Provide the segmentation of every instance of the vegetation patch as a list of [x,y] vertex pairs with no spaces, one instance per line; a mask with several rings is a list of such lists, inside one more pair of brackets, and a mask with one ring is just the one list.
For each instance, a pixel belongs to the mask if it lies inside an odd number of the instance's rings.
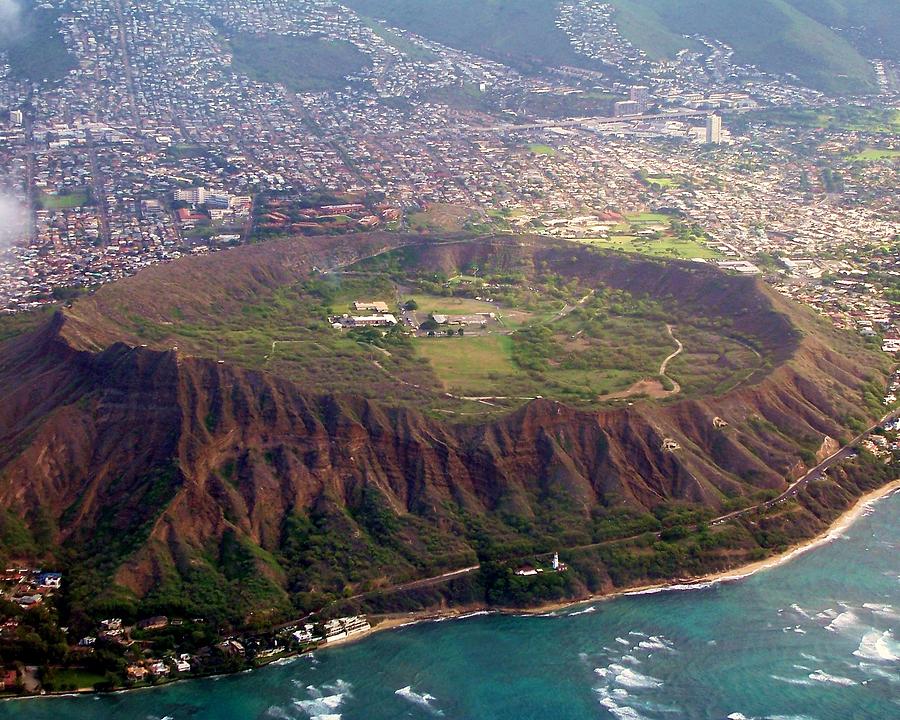
[[302,37],[290,35],[263,35],[239,34],[231,39],[231,46],[234,54],[233,69],[259,82],[278,83],[295,92],[318,92],[337,89],[346,85],[348,76],[359,72],[369,65],[369,59],[349,42],[332,40],[321,37]]
[[886,160],[890,160],[897,161],[900,157],[900,150],[896,149],[882,148],[867,148],[846,158],[852,162],[868,162]]
[[68,52],[58,27],[59,10],[46,7],[36,7],[30,3],[20,3],[23,7],[16,28],[3,33],[0,37],[0,49],[6,53],[13,76],[33,82],[56,82],[62,80],[75,65],[75,58]]
[[91,204],[90,191],[86,188],[81,188],[70,191],[57,194],[41,193],[38,198],[38,203],[42,209],[50,210],[65,209],[70,209],[85,206]]

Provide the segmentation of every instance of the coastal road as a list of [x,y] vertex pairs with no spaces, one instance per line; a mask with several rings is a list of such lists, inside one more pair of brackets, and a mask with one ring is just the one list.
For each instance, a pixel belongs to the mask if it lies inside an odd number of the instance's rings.
[[[896,417],[899,413],[890,413],[835,452],[823,460],[794,482],[780,495],[774,499],[716,517],[708,521],[708,525],[719,525],[732,519],[763,509],[767,509],[793,498],[811,482],[820,478],[824,472],[834,465],[847,459],[855,450],[856,446],[877,428]],[[477,572],[481,566],[477,564],[462,569],[385,588],[373,592],[399,591],[428,586]],[[646,536],[646,531],[629,536],[614,538],[586,545],[564,548],[566,550],[582,550],[635,539]],[[362,593],[348,599],[361,599],[373,593]],[[658,538],[661,533],[655,533]]]

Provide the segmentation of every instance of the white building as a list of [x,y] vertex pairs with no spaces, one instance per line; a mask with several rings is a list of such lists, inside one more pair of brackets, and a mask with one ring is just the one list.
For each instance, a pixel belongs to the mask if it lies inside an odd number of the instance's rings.
[[720,144],[722,141],[722,119],[719,115],[712,114],[707,117],[706,126],[706,133],[705,140],[707,144]]

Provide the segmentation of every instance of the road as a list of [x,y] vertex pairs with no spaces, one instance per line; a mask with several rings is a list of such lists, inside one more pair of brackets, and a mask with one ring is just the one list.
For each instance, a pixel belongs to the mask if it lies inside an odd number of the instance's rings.
[[799,492],[811,482],[818,479],[833,465],[846,459],[855,451],[855,447],[875,429],[895,417],[897,413],[891,413],[884,416],[880,421],[861,433],[848,443],[826,458],[800,478],[792,483],[782,494],[771,500],[737,511],[720,516],[709,522],[713,525],[718,525],[740,515],[759,510],[773,507],[797,496]]
[[[708,521],[708,525],[719,525],[729,520],[761,510],[770,508],[796,496],[807,485],[818,478],[833,465],[846,459],[855,451],[855,447],[875,429],[890,420],[896,417],[898,413],[892,413],[885,416],[877,423],[858,435],[849,443],[822,461],[793,483],[780,495],[774,499],[722,515]],[[480,569],[480,563],[468,567],[434,576],[392,586],[367,593],[362,593],[346,599],[361,599],[373,593],[393,592],[429,586],[476,572]],[[635,539],[646,536],[646,531],[629,536],[614,538],[595,543],[564,548],[566,550],[584,550]],[[543,557],[542,554],[532,557]],[[657,537],[661,534],[656,532]],[[544,554],[549,557],[550,553]]]

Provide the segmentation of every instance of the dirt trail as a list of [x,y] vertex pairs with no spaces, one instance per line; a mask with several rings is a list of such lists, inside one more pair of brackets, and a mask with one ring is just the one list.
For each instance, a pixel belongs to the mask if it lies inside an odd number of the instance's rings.
[[674,326],[666,324],[667,332],[676,344],[678,348],[664,359],[660,367],[658,375],[671,382],[671,389],[666,389],[662,381],[658,378],[645,378],[638,381],[625,390],[598,396],[597,400],[616,400],[639,396],[644,396],[655,399],[665,398],[682,392],[680,384],[666,374],[670,362],[684,351],[684,346],[674,335]]
[[673,327],[670,323],[665,326],[669,335],[677,345],[677,349],[667,357],[662,363],[659,370],[659,375],[666,378],[671,382],[673,387],[669,394],[674,394],[679,393],[681,389],[679,384],[673,379],[666,374],[669,363],[676,357],[683,352],[684,347],[681,341],[674,336]]

